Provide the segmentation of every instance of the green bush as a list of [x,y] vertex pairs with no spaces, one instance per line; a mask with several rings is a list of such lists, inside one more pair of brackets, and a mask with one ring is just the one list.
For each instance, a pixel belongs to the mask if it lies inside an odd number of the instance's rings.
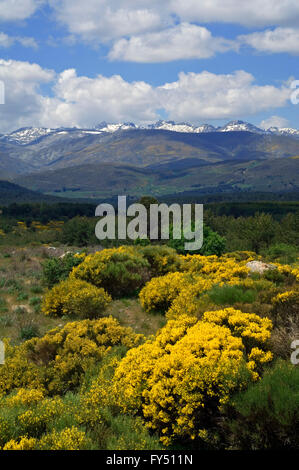
[[149,245],[144,247],[140,247],[139,249],[142,255],[148,262],[150,266],[151,276],[154,277],[161,276],[170,272],[175,272],[180,270],[180,266],[181,262],[179,256],[173,248],[163,245]]
[[[203,230],[203,244],[200,250],[195,250],[190,253],[195,254],[199,254],[207,256],[212,255],[220,256],[224,253],[226,243],[225,238],[221,237],[218,233],[214,232],[209,226],[204,225]],[[190,242],[190,240],[186,240],[183,235],[181,239],[173,239],[173,228],[171,228],[170,233],[170,239],[167,245],[173,248],[179,253],[186,254],[185,245],[186,242]],[[194,230],[194,224],[191,229]]]
[[150,266],[148,262],[137,249],[130,247],[124,247],[122,246],[118,248],[106,249],[86,257],[84,261],[77,267],[73,271],[71,276],[80,279],[84,280],[98,287],[102,287],[114,298],[116,298],[133,295],[141,288],[150,277]]
[[247,391],[240,393],[232,399],[232,409],[229,414],[235,414],[229,425],[231,433],[232,447],[244,450],[289,449],[299,449],[299,368],[286,361],[281,360],[276,363],[273,368],[268,370],[264,375],[260,382],[250,386]]
[[252,303],[256,300],[257,294],[254,290],[250,289],[245,290],[241,287],[237,286],[231,286],[225,285],[223,286],[216,286],[209,291],[208,294],[211,300],[217,305],[232,305],[236,303]]
[[77,257],[71,253],[67,253],[63,258],[55,258],[47,259],[43,264],[43,282],[48,288],[52,288],[56,284],[63,280],[67,279],[69,275],[73,268],[73,267],[77,266],[82,262],[81,258]]
[[62,243],[74,246],[86,246],[92,244],[96,244],[98,241],[95,235],[95,226],[96,222],[95,219],[86,217],[75,217],[64,224],[61,235]]
[[298,250],[295,246],[289,245],[285,243],[277,243],[273,245],[271,245],[269,249],[263,252],[263,255],[267,257],[270,261],[274,261],[278,262],[282,264],[291,264],[296,262],[298,255]]
[[33,324],[29,324],[27,325],[22,327],[19,335],[20,339],[24,340],[28,340],[39,336],[39,329],[37,325]]

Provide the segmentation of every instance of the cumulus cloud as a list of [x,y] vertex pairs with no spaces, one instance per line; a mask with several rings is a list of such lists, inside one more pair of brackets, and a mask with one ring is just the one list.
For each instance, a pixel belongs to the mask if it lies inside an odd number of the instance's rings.
[[80,36],[83,40],[97,43],[104,42],[122,37],[141,33],[159,28],[171,21],[169,14],[164,17],[164,11],[163,2],[156,0],[149,2],[141,0],[130,0],[130,2],[125,2],[122,0],[85,0],[84,5],[81,0],[49,0],[50,4],[54,9],[58,20],[67,26],[70,33]]
[[41,94],[40,86],[53,81],[55,77],[54,72],[43,69],[38,64],[31,64],[27,62],[23,62],[11,60],[0,60],[0,80],[4,83],[5,89],[5,104],[0,106],[0,132],[3,132],[25,126],[35,125],[39,125],[40,115],[45,106],[46,98]]
[[176,13],[182,20],[191,21],[197,21],[202,23],[209,22],[237,23],[247,26],[297,25],[299,18],[299,5],[298,0],[252,0],[248,2],[237,0],[170,0],[169,5],[169,9]]
[[178,120],[191,120],[196,121],[200,120],[230,118],[239,118],[248,115],[253,115],[257,113],[268,109],[280,107],[285,105],[289,96],[289,88],[277,88],[271,85],[261,86],[255,84],[254,78],[251,74],[244,71],[237,71],[231,74],[222,75],[210,73],[205,71],[201,73],[180,73],[178,81],[166,84],[159,88],[161,103],[171,119]]
[[[83,5],[80,0],[48,0],[55,12],[58,20],[67,26],[69,33],[89,42],[95,43],[106,42],[111,40],[124,39],[155,31],[163,32],[167,27],[174,26],[176,22],[203,23],[215,22],[240,24],[251,27],[274,26],[294,26],[298,24],[299,18],[299,5],[298,0],[286,0],[282,1],[276,0],[252,0],[248,2],[240,2],[240,0],[178,0],[153,0],[149,1],[141,0],[131,0],[127,3],[122,0],[85,0]],[[133,43],[129,44],[131,48],[139,47],[134,39]]]
[[283,128],[289,127],[289,121],[286,119],[280,116],[276,116],[274,115],[262,121],[260,125],[261,128],[267,130],[272,127]]
[[133,36],[128,39],[122,39],[116,42],[109,54],[110,60],[120,60],[138,62],[167,62],[182,59],[202,59],[214,56],[216,52],[224,52],[235,47],[233,42],[221,38],[213,37],[208,28],[186,23],[181,24],[161,31],[148,33],[140,36]]
[[[197,73],[181,73],[177,81],[154,87],[144,81],[128,82],[118,75],[107,77],[100,75],[94,78],[78,75],[74,69],[66,70],[58,75],[51,71],[42,69],[39,65],[22,62],[0,60],[0,78],[6,85],[6,104],[0,106],[0,132],[11,130],[24,126],[47,126],[51,127],[68,126],[92,126],[103,119],[111,122],[130,121],[145,123],[158,119],[161,109],[173,120],[187,120],[192,122],[228,118],[239,118],[286,105],[289,95],[289,87],[257,86],[252,75],[243,71],[238,71],[232,74],[220,75],[207,72]],[[51,93],[42,92],[44,83],[51,88]]]
[[47,121],[47,125],[77,125],[84,126],[93,125],[97,122],[102,120],[115,121],[126,121],[130,120],[143,121],[150,121],[156,118],[157,114],[155,109],[156,103],[155,91],[150,85],[142,81],[130,83],[125,81],[121,76],[117,75],[108,78],[100,75],[93,79],[86,77],[77,75],[75,70],[69,69],[60,74],[54,88],[55,96],[54,100],[49,100],[43,118],[43,122]]
[[23,20],[32,16],[35,12],[46,0],[0,0],[0,22],[9,21]]
[[38,46],[34,38],[26,37],[16,37],[7,35],[6,33],[0,32],[0,48],[8,48],[12,46],[17,43],[18,43],[24,46],[24,47],[28,47],[37,48]]
[[249,45],[255,49],[259,51],[270,53],[288,53],[292,54],[297,55],[299,54],[299,28],[282,28],[280,27],[273,30],[268,30],[260,32],[256,32],[248,35],[239,36],[239,40],[241,43]]

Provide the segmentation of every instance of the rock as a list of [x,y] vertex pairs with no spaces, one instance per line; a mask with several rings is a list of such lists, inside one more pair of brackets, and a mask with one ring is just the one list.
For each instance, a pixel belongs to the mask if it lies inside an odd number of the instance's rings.
[[30,307],[29,309],[28,305],[16,305],[12,306],[12,311],[15,312],[25,312],[29,313],[30,311]]
[[260,261],[251,261],[247,263],[246,266],[247,267],[249,268],[250,272],[255,272],[261,274],[263,274],[265,271],[277,269],[277,266],[273,265],[274,264],[267,263]]
[[58,257],[61,259],[62,259],[69,254],[74,254],[70,251],[68,251],[64,253],[60,256]]

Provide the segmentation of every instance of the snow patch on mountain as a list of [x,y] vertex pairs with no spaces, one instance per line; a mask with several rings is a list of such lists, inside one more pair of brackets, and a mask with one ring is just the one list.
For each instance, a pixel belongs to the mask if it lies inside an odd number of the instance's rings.
[[51,134],[58,131],[57,130],[48,128],[35,128],[25,127],[27,128],[22,128],[15,131],[9,134],[1,136],[0,140],[4,140],[8,142],[16,143],[24,145],[29,144],[34,141],[40,138]]
[[299,138],[299,130],[290,128],[282,128],[272,127],[266,130],[257,127],[249,123],[242,121],[232,121],[221,127],[215,127],[208,124],[204,124],[197,126],[185,122],[177,123],[170,121],[161,120],[153,124],[149,124],[145,126],[135,124],[131,122],[113,124],[102,122],[91,129],[85,128],[61,128],[57,129],[40,127],[36,128],[30,128],[28,127],[19,129],[9,134],[3,135],[0,134],[0,141],[6,142],[19,145],[29,145],[47,137],[55,135],[66,135],[72,138],[82,138],[88,135],[99,135],[112,134],[118,132],[128,131],[141,129],[144,130],[160,130],[183,133],[195,133],[228,132],[249,132],[257,134],[272,134],[289,136]]

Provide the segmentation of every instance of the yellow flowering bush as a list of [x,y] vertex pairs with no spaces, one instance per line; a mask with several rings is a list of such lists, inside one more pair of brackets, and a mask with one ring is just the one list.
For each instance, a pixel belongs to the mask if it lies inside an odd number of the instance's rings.
[[234,285],[242,283],[252,283],[255,281],[247,279],[249,270],[245,265],[246,260],[240,263],[233,258],[225,257],[193,255],[181,256],[182,272],[170,273],[160,277],[152,278],[141,291],[139,296],[141,304],[146,311],[156,310],[167,311],[166,316],[170,319],[187,314],[194,315],[198,309],[198,300],[201,295],[209,290],[216,285],[222,286],[223,284]]
[[46,398],[37,403],[24,411],[17,415],[16,422],[17,425],[20,429],[20,433],[23,435],[27,435],[35,437],[40,435],[45,431],[47,427],[47,423],[56,418],[60,416],[64,411],[64,405],[62,399],[58,397],[53,398]]
[[147,246],[138,248],[144,258],[148,261],[150,266],[151,276],[154,277],[161,276],[170,272],[175,272],[180,270],[181,266],[181,259],[174,249],[165,245],[149,245]]
[[242,261],[237,261],[233,258],[225,256],[218,257],[215,255],[208,256],[194,255],[189,254],[181,257],[183,270],[201,275],[201,276],[210,278],[219,283],[223,282],[232,281],[235,277],[239,280],[248,277],[249,270],[246,266],[246,260]]
[[268,349],[268,343],[271,336],[272,324],[271,320],[267,318],[262,318],[255,314],[247,313],[231,308],[226,308],[226,309],[215,311],[205,312],[201,320],[204,321],[222,326],[230,327],[229,328],[233,335],[241,338],[247,354],[250,361],[249,366],[253,373],[255,378],[258,378],[261,370],[261,365],[272,360],[273,356],[271,352]]
[[20,450],[24,451],[29,450],[33,450],[35,449],[37,440],[34,438],[29,438],[25,436],[17,440],[11,440],[6,443],[3,448],[3,450]]
[[132,329],[120,326],[117,320],[110,317],[97,320],[85,320],[68,323],[62,328],[57,328],[49,332],[41,338],[34,338],[14,348],[8,347],[6,361],[0,369],[0,396],[19,388],[37,389],[51,395],[62,394],[79,386],[84,373],[93,365],[101,361],[114,346],[122,346],[128,349],[138,345],[143,339],[142,335],[135,334]]
[[279,294],[272,299],[273,307],[272,312],[276,321],[285,323],[288,319],[288,318],[292,317],[296,319],[299,315],[299,290],[291,290],[286,292]]
[[44,296],[42,304],[42,311],[45,315],[52,316],[62,316],[66,315],[92,319],[102,316],[112,299],[108,293],[103,288],[99,288],[85,281],[78,279],[68,279],[70,280],[63,281],[56,285]]
[[150,266],[148,262],[136,248],[122,246],[118,248],[105,249],[92,255],[88,255],[80,265],[74,268],[70,276],[73,278],[84,280],[98,287],[102,287],[114,298],[131,295],[135,293],[138,289],[144,285],[145,281],[149,279],[150,275],[149,270]]
[[50,433],[46,434],[41,438],[37,444],[37,448],[41,450],[72,450],[70,451],[79,450],[84,450],[89,447],[90,441],[87,437],[85,432],[74,426],[70,428],[66,428],[59,432],[54,430]]
[[31,389],[44,390],[44,383],[43,370],[36,364],[29,360],[28,356],[25,350],[25,342],[20,346],[12,347],[7,340],[5,343],[5,363],[0,368],[0,397],[16,389],[29,387]]
[[174,272],[176,273],[169,273],[161,277],[152,278],[141,291],[139,297],[142,307],[149,312],[154,310],[164,312],[169,309],[173,301],[179,294],[184,285],[186,288],[190,283],[189,276],[184,273]]
[[225,404],[233,392],[245,386],[251,380],[258,378],[256,366],[271,360],[273,355],[259,347],[269,338],[271,322],[250,314],[243,314],[232,309],[226,311],[208,312],[201,322],[194,317],[183,315],[174,320],[169,320],[166,326],[159,331],[155,338],[136,348],[129,351],[117,368],[114,377],[114,389],[122,396],[119,405],[126,411],[141,412],[150,428],[159,432],[163,444],[168,445],[177,440],[200,439],[211,416]]
[[40,389],[30,389],[20,388],[17,393],[18,394],[14,395],[8,399],[7,398],[6,404],[7,406],[12,407],[22,405],[26,406],[36,404],[42,400],[43,400],[44,396],[44,391]]

